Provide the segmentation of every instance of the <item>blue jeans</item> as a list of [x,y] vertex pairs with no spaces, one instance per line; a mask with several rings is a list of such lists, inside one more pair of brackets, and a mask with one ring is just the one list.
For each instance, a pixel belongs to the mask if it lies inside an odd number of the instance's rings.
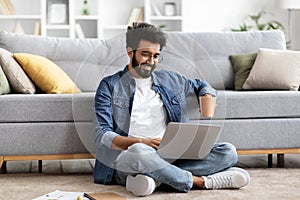
[[232,144],[226,143],[219,143],[215,144],[208,156],[204,159],[200,160],[186,160],[182,159],[174,161],[174,162],[163,159],[156,153],[156,150],[149,146],[142,143],[137,143],[122,152],[115,163],[116,173],[114,176],[116,183],[121,185],[125,185],[127,175],[142,174],[146,175],[152,178],[156,181],[170,186],[175,189],[183,192],[187,192],[192,188],[193,184],[192,176],[207,176],[222,171],[231,167],[237,162],[237,154],[236,149]]

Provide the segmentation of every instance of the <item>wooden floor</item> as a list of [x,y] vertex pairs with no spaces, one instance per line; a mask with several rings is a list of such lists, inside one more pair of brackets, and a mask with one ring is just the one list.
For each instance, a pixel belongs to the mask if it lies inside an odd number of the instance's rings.
[[[45,173],[92,173],[94,165],[94,159],[82,159],[78,160],[50,160],[42,162],[42,172]],[[239,160],[236,166],[244,168],[268,168],[268,155],[240,155]],[[7,165],[7,173],[39,173],[38,166],[38,161],[8,161],[6,167]],[[285,159],[284,168],[300,168],[300,154],[285,154]],[[273,155],[273,167],[277,167],[276,162],[277,164],[277,156]]]

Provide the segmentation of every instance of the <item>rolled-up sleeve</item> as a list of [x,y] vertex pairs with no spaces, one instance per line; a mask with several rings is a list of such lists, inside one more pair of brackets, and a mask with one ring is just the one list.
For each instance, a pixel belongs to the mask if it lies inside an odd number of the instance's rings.
[[101,141],[101,143],[105,145],[106,147],[111,148],[112,148],[112,142],[115,137],[119,135],[118,134],[114,132],[110,131],[109,131],[104,134],[103,135]]
[[200,96],[204,96],[206,94],[210,94],[215,97],[217,96],[217,92],[209,83],[204,80],[194,79],[186,79],[187,81],[187,87],[186,91],[190,92],[189,93],[193,92],[194,93],[199,97]]
[[215,89],[214,90],[211,86],[207,86],[203,88],[202,88],[199,93],[199,96],[204,96],[206,94],[210,94],[215,97],[217,96],[217,93]]

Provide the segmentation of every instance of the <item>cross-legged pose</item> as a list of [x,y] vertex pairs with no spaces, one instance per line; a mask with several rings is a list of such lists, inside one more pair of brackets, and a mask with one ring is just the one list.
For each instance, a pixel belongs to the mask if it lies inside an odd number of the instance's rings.
[[240,188],[246,186],[250,180],[249,174],[244,170],[233,166],[237,161],[237,154],[236,149],[231,143],[216,143],[207,156],[200,160],[193,160],[179,159],[173,162],[164,159],[158,155],[157,150],[169,122],[189,122],[187,110],[186,97],[193,92],[199,98],[203,96],[216,96],[216,91],[204,80],[186,78],[174,72],[165,70],[154,70],[162,58],[160,52],[166,44],[166,35],[153,25],[145,23],[134,23],[128,29],[126,35],[126,48],[130,61],[123,70],[102,79],[95,95],[95,140],[97,148],[94,172],[94,182],[102,184],[117,184],[124,185],[128,191],[132,192],[137,196],[145,196],[154,192],[159,185],[170,187],[178,191],[187,192],[193,188],[198,189]]

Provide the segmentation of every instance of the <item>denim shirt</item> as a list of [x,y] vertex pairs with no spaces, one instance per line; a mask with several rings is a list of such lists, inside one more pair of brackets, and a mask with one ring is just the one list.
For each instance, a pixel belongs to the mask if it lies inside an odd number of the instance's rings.
[[[94,183],[111,184],[113,179],[114,168],[114,164],[121,151],[112,149],[112,141],[117,135],[128,136],[132,106],[134,98],[135,88],[135,81],[128,70],[128,66],[126,66],[124,70],[120,71],[113,75],[103,78],[98,87],[95,97],[95,115],[94,128],[96,148],[96,161],[94,171]],[[195,79],[189,79],[170,71],[162,70],[152,72],[152,80],[153,82],[152,89],[159,94],[167,113],[167,122],[188,122],[189,118],[187,110],[186,97],[191,94],[196,94],[197,97],[209,94],[216,96],[216,92],[206,81]]]

